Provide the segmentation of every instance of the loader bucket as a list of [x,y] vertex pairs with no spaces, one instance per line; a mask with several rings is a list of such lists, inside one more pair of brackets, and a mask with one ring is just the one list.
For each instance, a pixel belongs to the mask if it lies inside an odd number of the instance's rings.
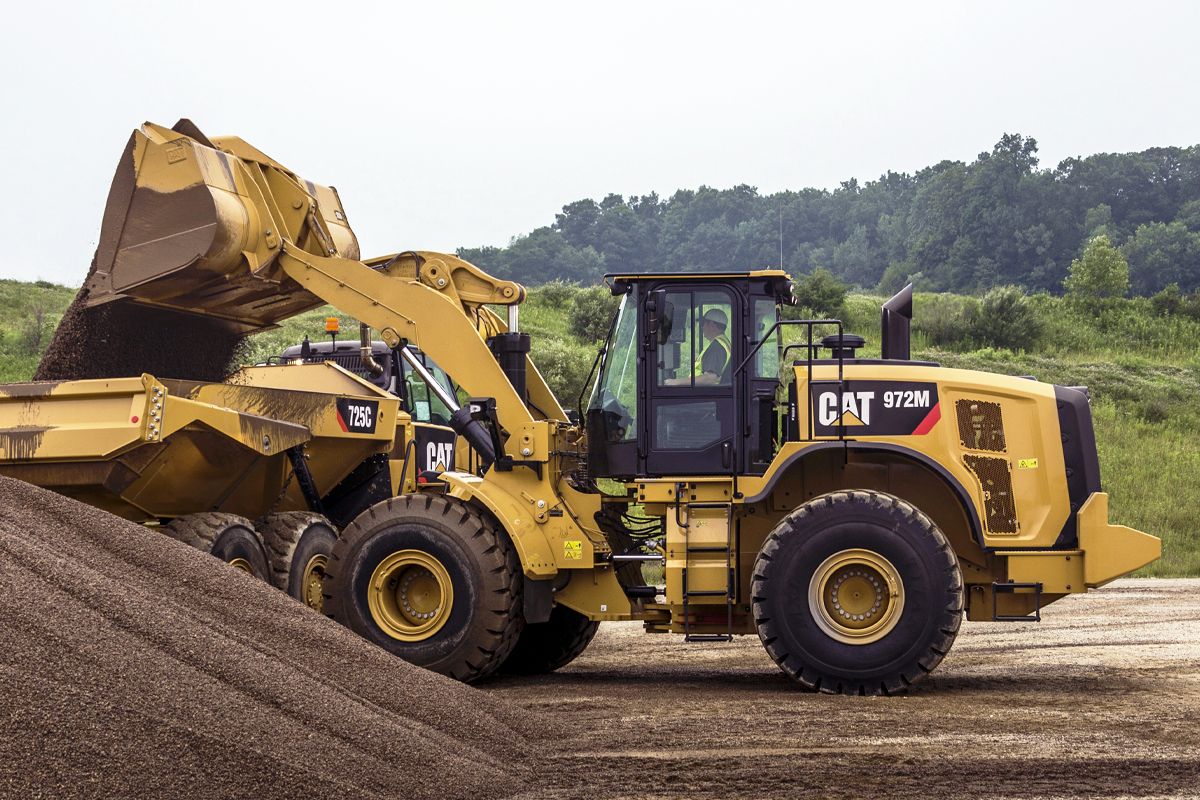
[[358,259],[360,250],[335,190],[306,181],[236,137],[209,139],[190,121],[182,120],[170,129],[148,123],[133,133],[119,162],[106,205],[94,268],[85,285],[87,307],[122,301],[222,319],[244,334],[272,326],[278,320],[322,303],[284,275],[277,264],[284,242],[315,255]]

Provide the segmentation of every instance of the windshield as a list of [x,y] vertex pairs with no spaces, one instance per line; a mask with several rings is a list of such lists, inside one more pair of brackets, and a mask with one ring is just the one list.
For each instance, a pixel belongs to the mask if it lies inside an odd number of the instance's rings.
[[614,413],[620,422],[615,441],[631,441],[636,438],[637,390],[637,355],[636,351],[637,317],[637,301],[633,292],[623,296],[613,334],[606,350],[588,406],[588,411],[601,410]]
[[[415,421],[432,423],[442,425],[449,425],[452,411],[431,391],[422,378],[411,369],[404,360],[400,358],[399,365],[404,386],[402,395],[407,401],[407,410]],[[422,352],[410,347],[410,350],[432,375],[440,386],[451,396],[455,394],[451,381],[445,372]]]

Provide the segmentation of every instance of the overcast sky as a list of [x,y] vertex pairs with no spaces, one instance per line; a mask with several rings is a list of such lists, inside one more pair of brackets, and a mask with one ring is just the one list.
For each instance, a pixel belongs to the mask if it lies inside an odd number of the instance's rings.
[[21,3],[6,9],[0,61],[0,150],[5,158],[0,217],[7,226],[0,276],[79,284],[94,250],[109,181],[129,132],[145,119],[169,125],[186,115],[211,135],[237,134],[305,177],[337,186],[366,255],[505,242],[550,221],[563,204],[579,198],[748,183],[765,193],[877,177],[887,169],[911,171],[947,158],[969,160],[1008,131],[1037,137],[1044,167],[1068,156],[1200,143],[1198,5],[1178,3],[767,3],[643,2],[231,3],[207,0],[197,3]]

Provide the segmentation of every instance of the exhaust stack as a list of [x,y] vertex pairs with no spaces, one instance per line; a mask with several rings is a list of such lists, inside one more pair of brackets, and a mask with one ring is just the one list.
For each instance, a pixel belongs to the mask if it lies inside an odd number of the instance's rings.
[[910,327],[912,316],[912,302],[913,286],[911,282],[881,306],[881,358],[889,360],[910,360]]

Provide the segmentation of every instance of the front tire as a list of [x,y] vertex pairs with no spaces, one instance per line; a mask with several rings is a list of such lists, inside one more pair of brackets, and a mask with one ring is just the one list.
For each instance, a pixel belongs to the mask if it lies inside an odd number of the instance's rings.
[[789,677],[806,688],[831,693],[878,695],[904,692],[936,667],[953,644],[963,616],[963,581],[955,554],[941,531],[927,516],[903,500],[881,492],[858,490],[833,492],[805,503],[783,520],[767,538],[755,562],[752,586],[753,610],[759,635],[771,657]]
[[520,561],[507,535],[472,506],[456,499],[429,494],[392,497],[365,510],[342,532],[331,553],[326,570],[324,604],[325,613],[381,647],[410,662],[468,683],[491,674],[510,655],[523,627]]
[[594,637],[599,627],[599,622],[590,620],[580,613],[561,605],[555,605],[545,623],[526,623],[516,645],[511,654],[500,668],[501,672],[513,675],[530,675],[551,673],[566,665],[582,654]]

